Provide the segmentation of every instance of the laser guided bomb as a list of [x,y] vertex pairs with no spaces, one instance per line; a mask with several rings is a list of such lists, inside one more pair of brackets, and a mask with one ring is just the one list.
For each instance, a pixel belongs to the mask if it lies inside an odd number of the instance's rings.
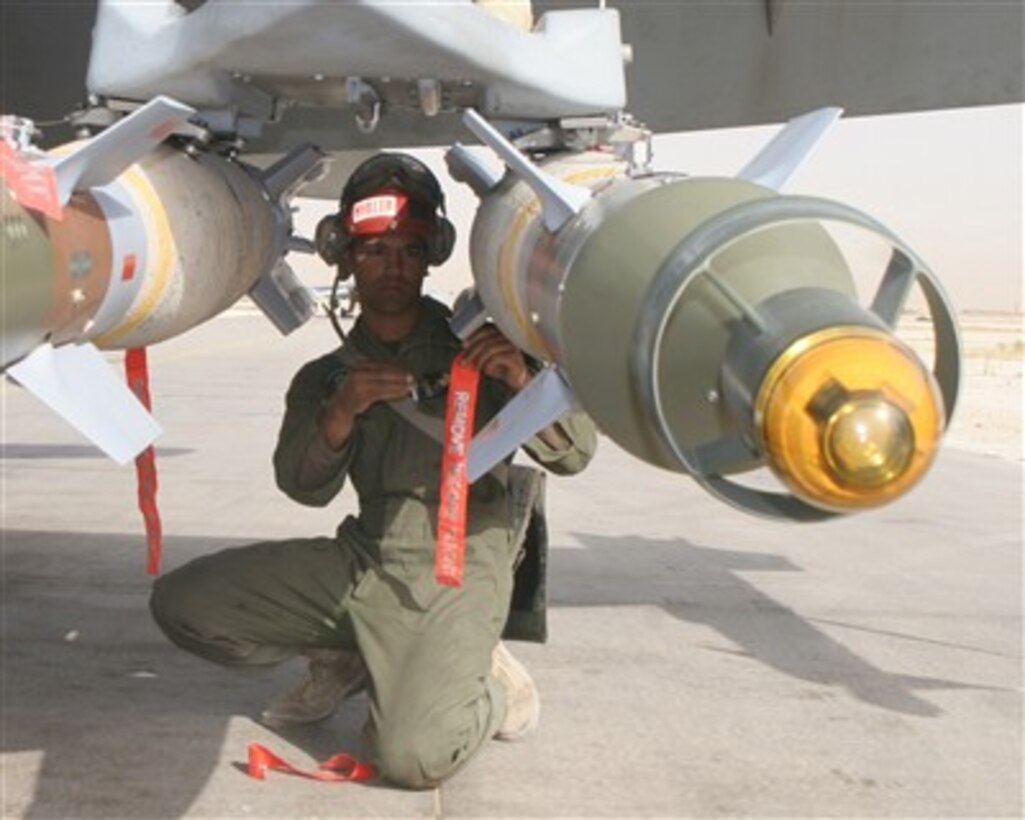
[[126,461],[155,437],[159,429],[104,363],[96,348],[119,349],[143,346],[175,336],[218,314],[248,293],[284,333],[300,325],[309,315],[313,303],[282,257],[292,247],[290,199],[300,185],[321,173],[325,155],[311,146],[301,146],[264,171],[226,157],[172,145],[166,140],[176,129],[185,128],[192,109],[161,96],[89,139],[46,153],[33,149],[15,121],[5,120],[0,197],[3,221],[0,252],[2,368],[118,461]]
[[[952,311],[938,282],[921,260],[883,225],[850,207],[817,198],[780,195],[777,190],[837,111],[795,121],[736,178],[702,178],[663,173],[632,173],[629,164],[604,151],[556,155],[535,166],[487,122],[470,111],[465,121],[509,166],[501,178],[460,145],[448,153],[450,171],[482,196],[469,243],[477,298],[456,317],[458,333],[488,314],[520,348],[552,365],[538,391],[556,395],[530,425],[517,420],[539,396],[526,398],[482,434],[469,463],[472,478],[529,431],[549,423],[574,402],[588,412],[605,433],[632,454],[657,466],[688,473],[715,495],[745,510],[774,517],[813,520],[886,503],[908,490],[928,469],[955,404],[959,380],[959,339]],[[827,226],[854,226],[886,243],[890,258],[870,306],[859,305],[848,259]],[[905,299],[917,283],[927,299],[935,334],[936,361],[931,372],[893,332]],[[790,492],[739,483],[734,475],[768,465]]]

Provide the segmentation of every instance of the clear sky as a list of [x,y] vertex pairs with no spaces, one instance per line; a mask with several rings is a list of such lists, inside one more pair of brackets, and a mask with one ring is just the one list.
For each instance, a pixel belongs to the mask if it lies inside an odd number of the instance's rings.
[[[822,140],[815,152],[790,183],[786,191],[836,199],[860,209],[878,219],[919,253],[938,275],[958,310],[1023,311],[1023,105],[1012,105],[842,120]],[[734,175],[775,134],[779,125],[656,136],[654,167],[697,175]],[[449,211],[461,235],[453,259],[427,283],[447,298],[469,284],[466,244],[477,199],[468,188],[448,179],[441,149],[419,152],[442,180],[448,196]],[[307,203],[299,229],[311,236],[316,217],[330,209],[329,203]],[[309,283],[321,281],[327,273],[311,259],[296,264]]]

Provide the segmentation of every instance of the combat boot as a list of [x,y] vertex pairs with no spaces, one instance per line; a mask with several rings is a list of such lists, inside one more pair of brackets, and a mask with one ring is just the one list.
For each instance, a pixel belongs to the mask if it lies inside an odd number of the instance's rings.
[[262,713],[262,721],[269,726],[280,727],[317,722],[332,715],[341,701],[365,688],[367,684],[367,672],[359,653],[355,651],[327,650],[312,650],[304,654],[310,659],[305,675],[294,688],[273,700]]
[[492,674],[504,690],[506,697],[506,716],[495,734],[496,739],[506,741],[516,741],[524,739],[535,731],[539,723],[540,703],[538,691],[529,673],[523,665],[513,657],[504,644],[500,642],[495,648],[492,658]]

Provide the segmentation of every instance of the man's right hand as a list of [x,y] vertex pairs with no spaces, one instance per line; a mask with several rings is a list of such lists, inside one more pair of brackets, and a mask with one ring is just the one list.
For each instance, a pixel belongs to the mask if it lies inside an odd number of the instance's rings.
[[416,380],[410,372],[394,365],[377,362],[360,362],[353,366],[328,400],[323,412],[320,423],[322,435],[332,449],[340,450],[349,438],[355,425],[356,418],[377,402],[400,400],[409,396]]

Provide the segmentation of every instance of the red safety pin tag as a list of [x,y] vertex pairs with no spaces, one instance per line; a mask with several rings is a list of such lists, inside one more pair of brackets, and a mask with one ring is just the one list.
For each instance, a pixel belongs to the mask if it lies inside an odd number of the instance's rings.
[[444,445],[435,562],[435,577],[439,584],[458,587],[462,582],[465,554],[466,515],[468,494],[467,457],[473,433],[480,373],[476,367],[466,361],[461,353],[454,359],[451,368],[446,408]]
[[[148,549],[147,574],[155,576],[159,573],[162,551],[162,528],[157,499],[158,482],[154,447],[150,446],[136,457],[135,463],[137,477],[138,505],[143,518],[147,535]],[[129,387],[147,410],[153,409],[149,389],[149,382],[146,347],[127,349],[125,357],[125,369]]]
[[325,782],[340,782],[367,781],[376,778],[376,772],[373,767],[345,753],[339,753],[318,764],[318,768],[313,771],[305,771],[297,768],[276,755],[262,745],[253,743],[249,745],[247,774],[254,779],[264,780],[268,769],[283,773]]

